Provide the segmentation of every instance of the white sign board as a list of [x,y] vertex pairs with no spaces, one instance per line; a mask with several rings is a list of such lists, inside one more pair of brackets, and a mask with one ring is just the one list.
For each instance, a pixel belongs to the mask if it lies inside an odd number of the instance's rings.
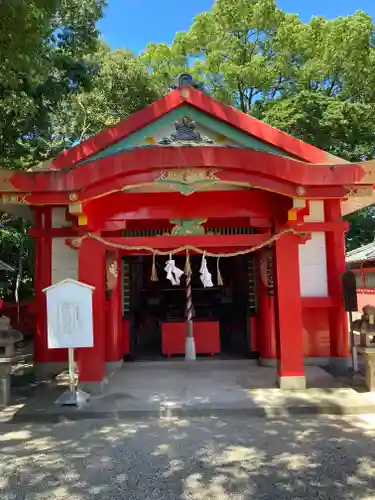
[[72,279],[67,279],[45,289],[44,291],[47,297],[47,324],[48,348],[52,349],[61,348],[70,348],[93,347],[94,343],[93,334],[93,317],[92,296],[94,288],[84,283],[78,282]]

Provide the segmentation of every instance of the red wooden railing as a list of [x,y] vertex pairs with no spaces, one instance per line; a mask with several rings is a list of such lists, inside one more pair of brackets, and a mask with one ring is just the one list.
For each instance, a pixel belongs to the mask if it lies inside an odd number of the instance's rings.
[[22,332],[25,336],[29,336],[33,335],[35,327],[35,318],[33,308],[33,304],[32,299],[28,301],[20,301],[18,304],[14,302],[4,302],[0,312],[5,316],[9,317],[11,322],[12,328],[16,329]]

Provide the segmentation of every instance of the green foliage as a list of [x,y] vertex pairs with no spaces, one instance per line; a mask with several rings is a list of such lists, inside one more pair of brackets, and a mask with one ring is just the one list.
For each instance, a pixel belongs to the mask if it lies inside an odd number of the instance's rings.
[[104,0],[32,0],[11,0],[0,4],[1,27],[0,32],[0,69],[1,73],[0,90],[0,165],[10,168],[24,168],[50,155],[51,151],[50,142],[53,135],[50,124],[51,115],[63,99],[80,89],[88,88],[91,82],[91,75],[95,68],[89,65],[84,56],[96,50],[100,37],[95,23],[101,17]]
[[162,89],[166,92],[168,91],[171,84],[173,84],[180,74],[187,71],[193,73],[191,66],[190,68],[188,57],[184,55],[182,51],[174,44],[171,47],[166,44],[158,44],[150,43],[144,53],[140,55],[140,60],[151,73],[152,75],[152,80]]
[[34,253],[34,240],[28,236],[27,232],[31,224],[26,223],[21,218],[13,217],[7,214],[2,214],[0,218],[0,260],[11,266],[15,272],[1,272],[0,283],[0,297],[15,301],[18,295],[19,300],[31,297],[33,293]]
[[271,101],[258,101],[253,108],[253,115],[269,123],[275,127],[346,160],[354,162],[372,159],[375,155],[375,144],[374,140],[375,126],[375,105],[371,103],[364,103],[353,101],[337,99],[324,93],[303,90],[288,97],[278,99]]
[[50,31],[54,16],[58,8],[59,0],[9,0],[0,4],[1,27],[0,32],[0,70],[2,77],[9,84],[17,85],[19,76],[31,69],[37,64],[39,67],[41,62],[37,57],[44,38],[48,37]]
[[[0,3],[0,166],[14,169],[27,167],[62,150],[63,144],[58,144],[54,137],[52,120],[56,111],[63,101],[75,93],[90,87],[95,68],[87,59],[88,54],[96,52],[99,42],[99,33],[95,24],[101,16],[105,0],[8,0]],[[2,273],[0,291],[2,296],[14,299],[17,293],[20,299],[30,296],[32,288],[34,261],[33,252],[34,241],[27,236],[27,224],[18,218],[3,214],[0,221],[0,259],[14,268],[16,273]]]
[[89,137],[127,117],[131,114],[157,99],[161,94],[161,87],[153,79],[142,62],[129,51],[117,51],[113,52],[103,44],[99,51],[88,57],[88,64],[96,68],[95,74],[91,77],[91,89],[72,93],[68,98],[61,102],[52,118],[52,125],[54,140],[57,146],[68,147]]
[[[211,10],[196,17],[189,31],[177,34],[171,47],[152,44],[142,56],[148,63],[155,77],[166,85],[184,66],[200,79],[213,96],[301,139],[348,161],[359,161],[375,158],[375,33],[372,18],[360,10],[353,15],[329,20],[316,16],[304,25],[298,16],[288,14],[278,9],[274,0],[216,0]],[[374,238],[374,210],[370,209],[349,216],[351,228],[347,238],[347,246],[360,245]]]
[[375,207],[371,207],[345,217],[350,222],[350,230],[346,238],[346,249],[349,251],[372,242],[374,241],[375,229]]
[[288,74],[287,57],[290,51],[288,34],[299,22],[295,15],[287,15],[277,8],[273,0],[217,0],[210,12],[205,12],[197,16],[188,32],[177,34],[171,48],[154,44],[148,47],[143,57],[150,61],[150,65],[156,77],[168,82],[184,67],[190,65],[190,71],[204,82],[212,95],[229,104],[237,106],[245,112],[250,111],[252,104],[261,94],[271,92],[283,71]]
[[[319,17],[312,18],[309,23],[302,23],[297,15],[288,14],[277,8],[275,0],[216,0],[211,10],[198,15],[187,32],[177,33],[172,45],[151,43],[140,57],[124,50],[112,51],[100,41],[96,24],[101,15],[106,0],[9,0],[0,3],[0,166],[11,168],[24,168],[50,157],[128,116],[165,93],[181,72],[188,71],[204,85],[205,90],[218,99],[346,160],[355,161],[375,158],[375,47],[374,26],[371,17],[360,11],[353,15],[329,20]],[[18,255],[22,254],[25,262],[21,292],[27,294],[32,274],[32,245],[18,219],[11,219],[0,232],[2,247],[1,259],[19,269]],[[375,229],[373,208],[349,216],[351,227],[347,242],[349,248],[372,241]],[[12,277],[10,289],[14,291],[15,283]]]

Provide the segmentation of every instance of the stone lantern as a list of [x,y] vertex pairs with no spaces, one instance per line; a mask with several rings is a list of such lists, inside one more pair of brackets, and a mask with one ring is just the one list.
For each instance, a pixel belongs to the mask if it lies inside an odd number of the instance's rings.
[[15,348],[16,344],[23,339],[22,333],[11,328],[10,321],[6,316],[1,316],[0,319],[0,407],[5,406],[9,404],[10,396],[10,387],[11,383],[10,378],[13,363],[17,362],[21,356],[16,356]]
[[359,331],[360,335],[360,340],[359,351],[364,355],[366,385],[369,391],[375,391],[375,307],[371,305],[367,305],[363,307],[363,314],[361,319],[355,321],[352,325],[353,330]]

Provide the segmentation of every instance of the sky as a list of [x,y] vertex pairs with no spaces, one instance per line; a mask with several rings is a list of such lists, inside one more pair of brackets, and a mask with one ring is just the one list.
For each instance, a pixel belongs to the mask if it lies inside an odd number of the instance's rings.
[[[176,32],[188,30],[195,16],[201,12],[209,10],[212,4],[212,0],[107,0],[108,4],[104,17],[99,24],[104,40],[113,48],[126,48],[138,53],[144,49],[148,43],[171,43]],[[375,19],[375,0],[277,0],[278,7],[286,12],[299,14],[302,21],[306,22],[314,15],[320,15],[328,18],[332,18],[342,15],[352,14],[357,10],[363,10],[369,14]]]

